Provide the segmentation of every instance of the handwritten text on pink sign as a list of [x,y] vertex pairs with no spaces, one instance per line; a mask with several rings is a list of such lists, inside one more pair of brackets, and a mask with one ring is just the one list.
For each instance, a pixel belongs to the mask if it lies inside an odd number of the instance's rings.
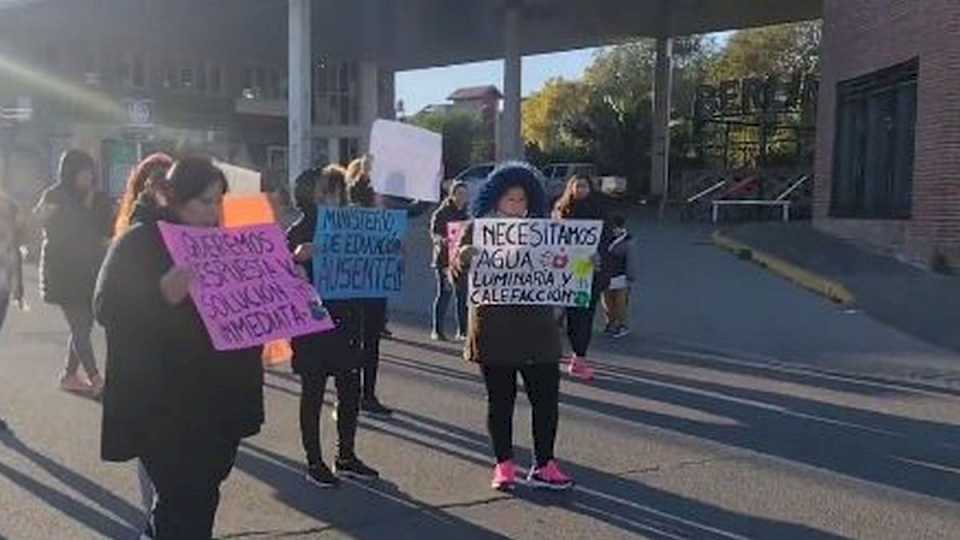
[[176,264],[191,267],[197,276],[191,289],[191,296],[205,324],[215,350],[232,350],[258,346],[271,341],[331,330],[334,324],[312,285],[298,275],[282,231],[275,225],[262,225],[229,229],[188,227],[161,223],[161,231],[166,245]]

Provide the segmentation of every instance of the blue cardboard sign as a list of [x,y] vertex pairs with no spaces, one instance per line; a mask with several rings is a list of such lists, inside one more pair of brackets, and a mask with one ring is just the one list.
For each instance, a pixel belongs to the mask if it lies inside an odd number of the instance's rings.
[[334,208],[320,207],[318,215],[318,222],[314,242],[314,282],[322,297],[327,300],[358,298],[383,298],[397,295],[402,289],[405,271],[403,242],[407,226],[407,215],[405,211],[352,207]]

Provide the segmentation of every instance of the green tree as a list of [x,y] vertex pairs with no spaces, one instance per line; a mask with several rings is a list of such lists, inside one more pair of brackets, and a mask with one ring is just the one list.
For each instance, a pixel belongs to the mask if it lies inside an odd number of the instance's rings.
[[[566,126],[575,139],[587,146],[602,172],[626,176],[630,189],[635,193],[645,193],[649,188],[650,153],[652,139],[652,94],[656,56],[655,44],[651,39],[612,47],[598,54],[593,64],[586,71],[583,82],[588,92],[587,103],[582,113],[568,119]],[[706,37],[695,36],[676,40],[674,47],[675,69],[675,99],[672,115],[674,119],[681,119],[691,111],[696,87],[708,66],[715,47],[713,41]]]
[[571,120],[582,113],[587,103],[587,88],[583,83],[567,81],[561,78],[554,78],[546,82],[543,88],[526,99],[523,104],[523,120],[522,131],[525,142],[535,146],[546,155],[568,152],[572,147],[581,146],[579,142],[573,139],[566,127]]
[[820,66],[820,48],[822,36],[822,24],[817,21],[782,25],[737,31],[731,35],[726,45],[709,70],[708,77],[712,82],[716,82],[754,77],[764,78],[774,76],[788,78],[796,74],[819,74]]
[[419,114],[411,118],[411,123],[425,129],[441,134],[443,138],[443,154],[445,177],[451,177],[471,164],[475,152],[475,146],[480,141],[482,129],[482,121],[475,115],[457,111],[444,113],[439,112]]

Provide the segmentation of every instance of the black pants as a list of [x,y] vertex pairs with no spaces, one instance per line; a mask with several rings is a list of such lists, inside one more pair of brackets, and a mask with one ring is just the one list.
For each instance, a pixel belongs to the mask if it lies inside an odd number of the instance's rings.
[[364,327],[362,345],[364,363],[362,371],[362,398],[368,400],[376,398],[376,388],[380,354],[380,341],[382,337],[381,333],[385,327],[386,321],[386,299],[374,299],[366,301],[364,311]]
[[94,314],[91,306],[84,304],[60,306],[70,331],[67,347],[68,347],[64,370],[65,375],[75,375],[81,365],[89,378],[98,375],[94,350],[92,345],[91,336],[94,324]]
[[488,395],[488,428],[494,452],[498,463],[513,458],[513,418],[515,401],[517,393],[517,372],[522,376],[526,392],[532,408],[532,424],[536,465],[541,467],[554,458],[554,448],[559,416],[559,398],[560,376],[558,365],[554,363],[529,365],[521,367],[507,366],[484,366],[482,370]]
[[[322,462],[321,436],[320,425],[324,394],[329,374],[307,374],[301,376],[300,423],[302,441],[308,465],[316,465]],[[353,458],[355,449],[354,443],[357,430],[360,396],[360,370],[351,370],[333,375],[337,391],[337,457],[341,460],[349,460]]]
[[221,437],[215,433],[194,431],[190,433],[184,432],[178,441],[168,440],[160,441],[141,459],[156,489],[156,500],[152,517],[157,540],[211,540],[216,511],[220,500],[220,485],[228,476],[235,462],[239,440]]
[[589,348],[593,332],[593,323],[597,307],[597,302],[592,300],[588,307],[580,308],[569,307],[566,309],[567,323],[567,333],[571,347],[576,355],[580,357],[585,357]]

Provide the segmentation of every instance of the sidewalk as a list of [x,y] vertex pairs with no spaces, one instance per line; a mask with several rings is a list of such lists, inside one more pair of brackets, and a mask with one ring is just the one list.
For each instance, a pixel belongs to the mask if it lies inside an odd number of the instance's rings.
[[[851,243],[830,236],[816,230],[808,224],[764,224],[743,225],[722,230],[718,234],[719,241],[730,240],[748,247],[753,253],[754,260],[770,257],[784,262],[792,271],[805,273],[815,279],[816,283],[801,283],[801,285],[823,291],[838,285],[852,296],[850,303],[874,319],[927,342],[960,352],[960,332],[956,332],[956,319],[960,305],[960,278],[941,275],[902,263],[892,258],[869,252]],[[789,277],[786,273],[775,267],[774,272]],[[837,301],[837,295],[829,294]]]

